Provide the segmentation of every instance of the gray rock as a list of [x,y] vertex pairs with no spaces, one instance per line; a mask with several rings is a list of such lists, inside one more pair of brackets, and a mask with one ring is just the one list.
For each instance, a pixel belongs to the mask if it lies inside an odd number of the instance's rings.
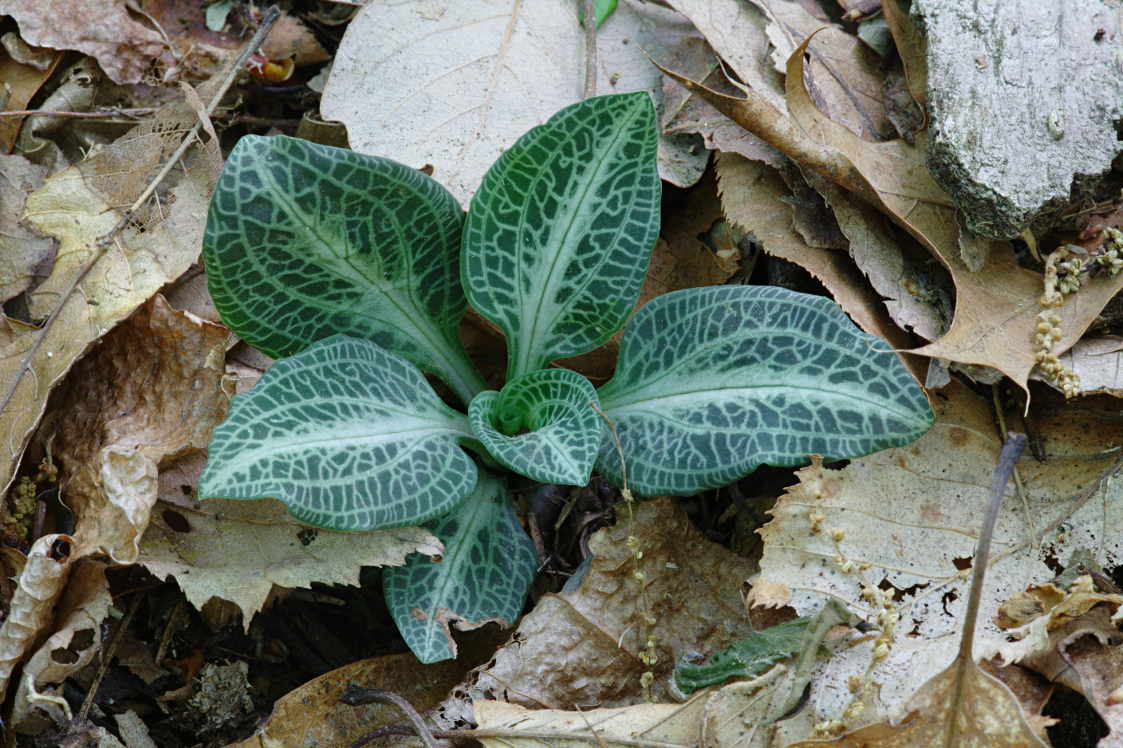
[[1074,189],[1081,190],[1110,167],[1113,159],[1123,146],[1116,133],[1116,123],[1123,118],[1123,3],[1114,0],[913,0],[913,10],[928,38],[928,96],[932,131],[927,162],[935,177],[956,200],[971,231],[991,238],[1011,238],[1037,218],[1046,218],[1069,202]]

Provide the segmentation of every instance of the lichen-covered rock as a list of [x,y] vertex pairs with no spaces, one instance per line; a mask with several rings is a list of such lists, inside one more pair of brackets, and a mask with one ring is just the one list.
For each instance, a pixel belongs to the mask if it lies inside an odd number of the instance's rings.
[[1015,236],[1030,223],[1067,203],[1073,188],[1106,171],[1121,148],[1115,125],[1123,116],[1123,4],[1115,0],[979,0],[970,4],[959,0],[914,0],[912,8],[928,38],[928,94],[932,127],[928,164],[938,181],[955,197],[972,232],[1002,239]]

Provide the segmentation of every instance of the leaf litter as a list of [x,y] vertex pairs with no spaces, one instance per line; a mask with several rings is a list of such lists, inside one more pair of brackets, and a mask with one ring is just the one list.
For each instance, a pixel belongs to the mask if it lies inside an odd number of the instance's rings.
[[[275,584],[296,588],[320,579],[356,584],[358,566],[400,562],[409,552],[440,553],[433,537],[404,530],[383,539],[318,533],[309,543],[273,504],[197,505],[182,489],[196,481],[208,424],[218,417],[236,368],[246,387],[260,370],[222,358],[232,340],[152,296],[193,262],[218,149],[191,160],[181,181],[86,272],[93,247],[170,153],[168,145],[196,121],[201,106],[179,104],[104,150],[0,201],[7,211],[27,196],[19,235],[8,230],[21,217],[18,206],[5,217],[4,239],[25,247],[7,295],[24,298],[36,324],[59,311],[46,331],[9,317],[0,336],[13,385],[2,411],[8,437],[7,483],[57,384],[48,420],[79,415],[79,377],[104,379],[107,360],[129,361],[118,337],[140,343],[146,360],[175,357],[181,370],[205,371],[210,400],[190,401],[181,377],[152,399],[126,376],[88,405],[89,434],[60,434],[55,443],[79,522],[75,546],[33,546],[18,586],[13,608],[0,634],[0,659],[8,673],[27,654],[12,717],[24,727],[62,721],[67,710],[54,688],[103,647],[97,635],[109,605],[101,564],[79,557],[99,546],[124,562],[139,557],[158,577],[174,576],[196,607],[214,597],[236,600],[247,627]],[[694,181],[707,155],[694,136],[716,151],[725,219],[751,231],[767,252],[805,265],[857,321],[905,349],[927,340],[917,353],[997,369],[1023,388],[1036,361],[1029,342],[1040,310],[1041,274],[1018,266],[1007,243],[979,241],[963,232],[949,202],[923,170],[923,131],[916,146],[878,142],[887,133],[878,70],[857,39],[796,3],[675,0],[670,4],[695,24],[636,21],[646,6],[625,2],[603,29],[601,92],[633,87],[662,92],[668,148],[664,176],[681,185]],[[812,464],[771,512],[760,565],[725,556],[723,575],[701,582],[722,603],[685,606],[652,629],[661,650],[651,691],[668,699],[667,668],[686,651],[702,657],[750,629],[753,615],[813,613],[827,594],[873,622],[877,616],[864,591],[877,586],[900,614],[885,661],[872,663],[873,637],[837,631],[814,665],[808,706],[770,730],[784,742],[809,741],[821,725],[860,701],[864,711],[838,743],[925,744],[944,710],[962,704],[946,694],[950,642],[961,612],[978,506],[998,443],[987,404],[955,383],[936,394],[942,421],[916,445],[853,461],[840,471]],[[441,720],[479,721],[481,727],[585,730],[604,719],[685,720],[684,742],[739,746],[762,698],[772,700],[794,665],[784,661],[759,678],[726,684],[689,703],[627,707],[643,693],[642,628],[623,536],[657,517],[667,534],[643,535],[657,591],[680,563],[702,562],[663,547],[709,548],[679,514],[645,503],[633,527],[625,520],[593,542],[598,554],[579,589],[542,597],[510,642],[433,713]],[[1111,476],[1091,495],[1119,433],[1099,401],[1099,412],[1046,407],[1034,420],[1047,437],[1049,462],[1022,464],[1024,495],[1011,488],[999,526],[998,549],[985,597],[978,651],[1047,674],[1065,671],[1064,682],[1084,695],[1118,737],[1120,728],[1118,600],[1087,577],[1067,578],[1068,569],[1119,567],[1117,480]],[[1096,278],[1062,309],[1061,361],[1081,375],[1083,393],[1119,393],[1116,337],[1082,338],[1121,282]],[[698,200],[664,235],[670,251],[649,277],[674,288],[705,249],[700,238],[721,217],[713,197]],[[471,149],[508,141],[519,115],[542,120],[559,107],[502,101],[526,92],[505,80],[489,89],[488,131]],[[1038,706],[1019,706],[979,670],[971,685],[976,714],[1036,734],[1043,723]],[[182,51],[202,39],[172,35],[151,46],[128,24],[127,44],[115,53],[89,48],[113,79],[135,75],[174,43]],[[924,102],[924,54],[897,2],[884,4],[915,101]],[[554,72],[532,60],[537,88],[579,97],[580,55],[553,60]],[[386,78],[360,65],[333,73],[324,106],[355,96],[356,85]],[[726,99],[645,74],[640,48],[725,95]],[[775,131],[740,129],[746,109],[729,97],[746,83],[745,95],[771,106]],[[443,170],[464,168],[460,198],[471,195],[472,166],[443,159],[444,146],[414,159]],[[569,15],[557,14],[547,50],[582,44]],[[465,698],[514,692],[526,695],[523,706],[479,704],[474,713]],[[725,283],[733,269],[709,261],[691,285]],[[585,700],[621,706],[622,713],[533,711],[543,706],[582,708]],[[558,11],[555,6],[510,21],[516,35]],[[807,189],[820,193],[842,239],[815,214]],[[64,24],[51,49],[90,43]],[[178,327],[179,346],[160,351],[158,326]],[[301,720],[280,708],[263,738]],[[698,586],[686,583],[659,599],[696,601]],[[115,421],[107,403],[132,396],[131,414]],[[809,531],[816,509],[841,540]],[[416,17],[440,23],[441,3],[422,3]],[[181,422],[159,424],[155,413],[193,408]],[[847,698],[852,677],[875,685],[859,699]],[[400,132],[392,145],[367,145],[376,153],[404,153]],[[366,138],[362,113],[349,115],[353,138]],[[25,31],[41,21],[30,8],[15,20]],[[398,75],[405,96],[416,94],[417,77]],[[82,305],[65,292],[81,272]],[[752,579],[747,615],[737,591]],[[417,131],[418,118],[398,112],[396,120]],[[891,720],[911,711],[917,718],[902,727]],[[367,677],[361,668],[330,681]],[[560,69],[562,85],[541,83]],[[26,70],[29,89],[43,82]],[[447,55],[433,71],[452,69]],[[452,133],[453,149],[469,146]]]

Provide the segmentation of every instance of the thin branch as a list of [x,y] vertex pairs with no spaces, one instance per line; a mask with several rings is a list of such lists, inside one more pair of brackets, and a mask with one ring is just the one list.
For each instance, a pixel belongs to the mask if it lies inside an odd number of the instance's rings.
[[407,716],[426,748],[437,748],[437,743],[433,734],[421,716],[411,704],[398,694],[388,690],[360,687],[350,683],[340,699],[342,703],[354,706],[368,704],[377,701],[395,706]]
[[151,114],[157,110],[152,107],[141,107],[139,108],[132,108],[112,109],[86,112],[70,111],[59,111],[40,109],[11,110],[0,112],[0,118],[11,117],[44,116],[70,118],[102,118],[124,116],[142,116]]
[[596,95],[597,49],[596,18],[594,4],[594,0],[584,0],[584,23],[586,55],[584,91],[584,98],[589,98]]
[[116,628],[109,644],[103,648],[100,662],[95,675],[75,721],[77,723],[85,722],[98,690],[110,664],[113,659],[126,631],[137,611],[144,596],[136,593],[126,614]]

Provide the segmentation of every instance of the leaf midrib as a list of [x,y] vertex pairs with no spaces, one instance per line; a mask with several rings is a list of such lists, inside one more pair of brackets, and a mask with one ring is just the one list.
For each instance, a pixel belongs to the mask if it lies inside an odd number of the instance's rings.
[[615,414],[630,411],[645,411],[648,403],[672,404],[676,401],[709,400],[729,400],[735,397],[717,398],[713,397],[713,393],[731,392],[749,392],[758,393],[772,391],[779,393],[814,393],[834,399],[844,399],[861,403],[870,406],[877,412],[888,411],[897,417],[906,421],[914,420],[910,411],[893,409],[889,403],[831,389],[793,384],[781,385],[743,385],[712,388],[700,388],[683,391],[678,391],[673,394],[651,396],[605,405],[606,414],[611,418]]
[[[433,333],[438,331],[436,324],[419,326],[413,321],[418,318],[430,319],[423,308],[416,306],[414,297],[408,288],[409,278],[388,282],[381,278],[372,278],[348,256],[341,258],[335,250],[336,245],[321,234],[315,222],[311,220],[308,213],[291,200],[266,163],[261,172],[275,195],[276,201],[286,207],[291,215],[321,244],[322,250],[334,256],[350,267],[360,277],[389,301],[401,323],[396,327],[413,332],[414,336],[425,340],[433,351],[441,355],[446,360],[434,362],[441,365],[442,372],[455,380],[455,369],[449,366],[448,361],[456,358],[448,354],[453,352],[445,336],[433,337]],[[348,278],[331,267],[319,265],[323,272],[354,284],[354,279]],[[312,306],[327,309],[318,298],[292,293]],[[393,226],[400,247],[405,245],[400,223],[394,221]],[[400,285],[404,282],[407,288],[404,301],[400,296]],[[372,316],[360,310],[350,310],[362,317]],[[403,267],[411,268],[412,264],[407,261],[402,263]],[[344,237],[337,237],[341,243],[346,243]],[[414,315],[410,314],[407,306],[413,309]],[[408,189],[408,185],[400,185],[404,189]]]
[[[523,341],[529,341],[521,349],[527,351],[515,364],[513,374],[509,373],[509,377],[524,374],[538,367],[537,360],[546,356],[541,351],[546,341],[542,339],[539,329],[543,314],[543,307],[549,302],[552,306],[554,295],[565,273],[557,273],[556,268],[563,260],[561,251],[552,252],[549,270],[545,275],[543,284],[531,287],[541,289],[532,315],[524,315],[520,333]],[[626,124],[616,129],[610,141],[602,148],[595,161],[595,167],[584,172],[588,175],[581,188],[581,200],[567,201],[573,208],[563,225],[561,239],[553,242],[556,230],[551,231],[551,241],[547,241],[546,253],[552,247],[566,247],[569,236],[572,232],[577,218],[587,212],[582,207],[589,192],[600,181],[596,179],[600,174],[605,162],[614,151],[617,145],[625,136],[637,115],[638,109],[634,108]],[[520,227],[525,224],[531,201],[526,200],[520,219]],[[520,309],[527,306],[521,282],[518,287]],[[523,250],[518,253],[520,278],[523,271]],[[564,259],[566,263],[572,261],[573,253],[569,251]],[[609,251],[604,251],[602,255],[602,264]],[[530,329],[526,329],[527,317],[530,321]],[[533,194],[533,184],[529,193]],[[578,298],[579,294],[574,294],[573,298]],[[554,221],[556,227],[560,222]]]

